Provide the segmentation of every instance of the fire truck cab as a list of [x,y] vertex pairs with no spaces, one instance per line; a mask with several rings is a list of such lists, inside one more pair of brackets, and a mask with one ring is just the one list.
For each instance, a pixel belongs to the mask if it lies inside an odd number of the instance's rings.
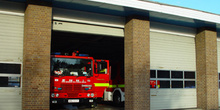
[[57,104],[86,104],[90,106],[90,107],[94,107],[97,106],[96,99],[98,98],[102,98],[104,93],[104,91],[109,85],[109,61],[107,60],[96,60],[92,57],[90,57],[84,54],[79,54],[75,52],[71,55],[73,56],[59,55],[52,55],[51,58],[51,76],[50,97],[50,101],[52,105]]

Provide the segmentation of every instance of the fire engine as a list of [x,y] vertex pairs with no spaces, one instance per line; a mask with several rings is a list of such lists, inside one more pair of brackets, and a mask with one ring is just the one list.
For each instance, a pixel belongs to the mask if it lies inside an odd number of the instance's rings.
[[62,55],[52,55],[51,58],[51,76],[50,97],[50,101],[52,105],[63,104],[85,104],[85,103],[91,107],[93,107],[97,106],[96,100],[103,97],[104,91],[109,85],[109,75],[110,77],[109,68],[110,70],[109,64],[109,60],[95,60],[94,58],[84,54],[78,54],[78,52],[73,52],[72,56]]
[[[107,101],[109,101],[114,103],[114,105],[119,106],[123,106],[125,99],[124,86],[125,88],[124,81],[124,64],[122,62],[124,61],[119,62],[121,61],[112,61],[114,62],[110,62],[111,68],[111,75],[110,84],[108,88],[104,91],[104,99],[102,100]],[[156,81],[157,80],[150,80],[150,88],[160,88],[160,81],[157,81],[157,84]]]
[[104,91],[104,99],[102,100],[107,101],[109,101],[114,103],[114,105],[119,106],[123,106],[123,104],[125,100],[124,87],[125,87],[124,82],[124,67],[123,65],[125,64],[121,63],[124,61],[121,62],[119,61],[112,61],[110,62],[111,68],[111,75],[110,84],[108,88]]

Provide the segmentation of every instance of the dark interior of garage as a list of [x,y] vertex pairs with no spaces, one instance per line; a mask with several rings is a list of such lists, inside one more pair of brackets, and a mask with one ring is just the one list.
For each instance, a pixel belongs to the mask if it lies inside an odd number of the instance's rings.
[[117,37],[100,35],[84,34],[80,33],[64,32],[57,31],[53,31],[52,33],[51,48],[51,54],[53,54],[55,52],[59,52],[62,54],[67,54],[71,55],[73,51],[79,51],[79,53],[86,54],[87,54],[95,59],[101,59],[112,60],[123,61],[124,57],[124,38],[122,37]]

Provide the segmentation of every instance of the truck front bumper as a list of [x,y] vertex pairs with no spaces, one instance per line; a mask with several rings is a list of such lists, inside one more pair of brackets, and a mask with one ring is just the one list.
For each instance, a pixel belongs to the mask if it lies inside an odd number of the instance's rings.
[[71,98],[51,98],[50,101],[51,104],[74,104],[87,103],[91,103],[96,102],[96,99],[92,98],[78,98],[80,99],[74,98],[75,99]]

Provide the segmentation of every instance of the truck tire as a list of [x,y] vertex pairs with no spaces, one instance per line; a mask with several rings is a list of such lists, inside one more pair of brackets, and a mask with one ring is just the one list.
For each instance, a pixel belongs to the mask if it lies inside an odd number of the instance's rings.
[[92,102],[94,103],[90,103],[90,108],[94,108],[97,107],[97,102]]
[[114,93],[113,96],[113,101],[114,105],[119,106],[123,105],[122,104],[121,100],[121,96],[120,91],[119,93],[118,91]]

